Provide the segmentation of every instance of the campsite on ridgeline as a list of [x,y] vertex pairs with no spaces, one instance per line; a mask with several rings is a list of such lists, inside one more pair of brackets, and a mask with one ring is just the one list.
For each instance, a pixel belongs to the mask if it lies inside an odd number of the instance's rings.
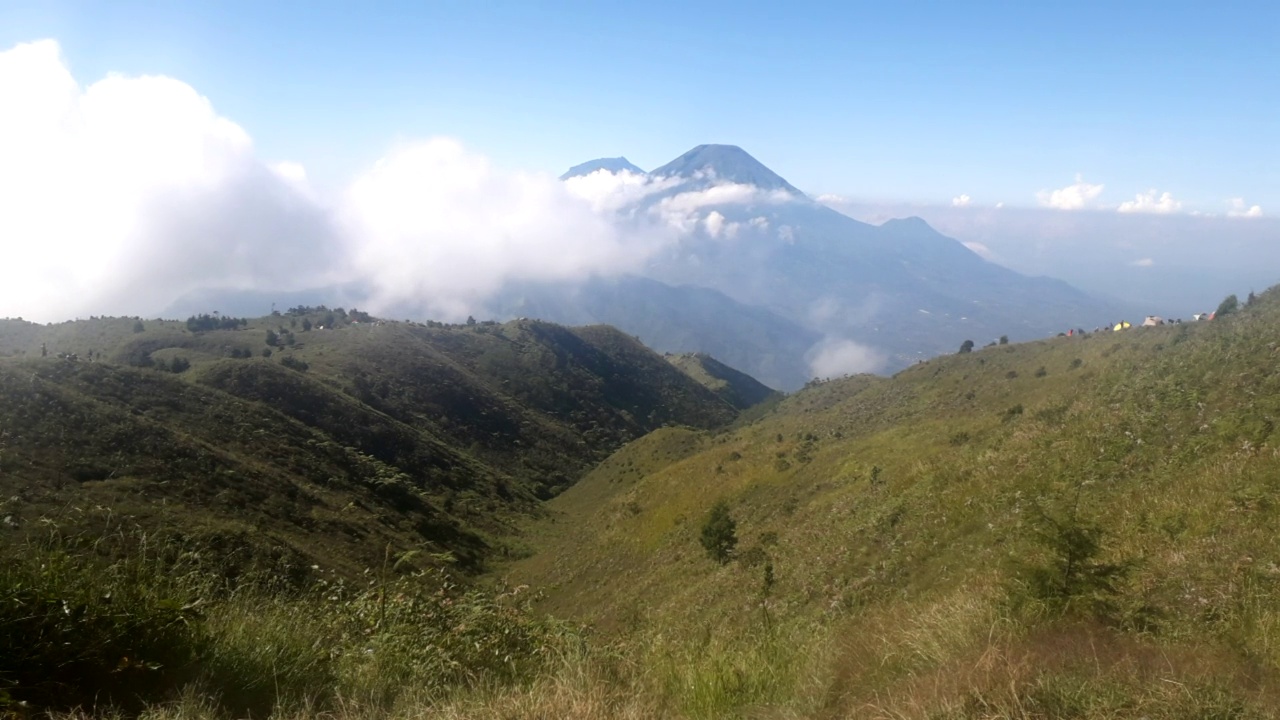
[[177,2],[0,1],[0,720],[1261,720],[1280,717],[1280,52],[1280,2],[954,3],[546,3]]

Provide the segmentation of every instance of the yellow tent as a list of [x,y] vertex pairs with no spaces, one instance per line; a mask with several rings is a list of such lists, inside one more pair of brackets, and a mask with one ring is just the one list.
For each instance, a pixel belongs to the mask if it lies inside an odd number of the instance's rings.
[[1130,323],[1126,321],[1122,321],[1113,326],[1113,331],[1117,332],[1131,327]]

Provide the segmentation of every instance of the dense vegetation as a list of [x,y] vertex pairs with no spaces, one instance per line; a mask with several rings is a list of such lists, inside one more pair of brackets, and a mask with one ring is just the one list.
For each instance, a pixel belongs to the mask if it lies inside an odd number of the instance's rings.
[[[863,376],[815,384],[724,427],[724,400],[684,390],[686,377],[624,336],[601,328],[572,331],[535,323],[430,328],[381,326],[301,332],[292,351],[309,369],[215,354],[204,341],[221,333],[229,344],[263,327],[174,336],[193,367],[181,375],[119,365],[156,326],[109,346],[106,364],[29,359],[0,360],[1,405],[0,482],[4,482],[7,563],[0,577],[0,640],[25,651],[0,659],[0,678],[12,696],[61,707],[90,702],[169,717],[264,716],[544,718],[548,717],[1269,718],[1280,703],[1280,548],[1274,542],[1280,457],[1273,446],[1280,382],[1274,371],[1280,334],[1280,292],[1270,291],[1211,322],[990,346],[921,363],[891,379]],[[510,443],[542,441],[564,454],[574,432],[583,444],[622,447],[610,455],[566,454],[592,470],[538,511],[540,454],[515,451]],[[18,329],[28,358],[73,328]],[[87,679],[84,694],[53,703],[60,667]],[[486,416],[511,405],[530,409],[510,435]],[[341,339],[346,330],[388,333],[358,344]],[[423,544],[416,527],[455,535]],[[447,372],[460,397],[426,377]],[[305,523],[290,509],[305,501],[314,510]],[[461,428],[428,419],[468,417]],[[669,422],[674,407],[698,420]],[[296,579],[283,570],[316,563]],[[623,377],[639,366],[650,380]]]

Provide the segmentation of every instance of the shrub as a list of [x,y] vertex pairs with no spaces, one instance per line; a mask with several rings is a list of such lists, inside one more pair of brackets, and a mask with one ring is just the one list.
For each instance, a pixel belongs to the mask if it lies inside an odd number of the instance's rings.
[[1234,313],[1238,309],[1239,303],[1237,296],[1234,293],[1226,297],[1219,305],[1215,313],[1215,318],[1220,317]]
[[1040,510],[1036,518],[1035,537],[1048,554],[1047,563],[1022,567],[1020,575],[1030,596],[1056,612],[1074,611],[1100,618],[1107,618],[1114,609],[1113,598],[1120,593],[1116,583],[1124,579],[1132,565],[1124,562],[1115,563],[1098,560],[1103,551],[1104,532],[1098,525],[1080,519],[1074,509],[1065,519],[1057,519]]
[[966,339],[961,345],[958,352],[961,354],[970,353],[974,346],[974,341]]
[[726,502],[721,500],[712,507],[701,529],[701,543],[710,558],[722,564],[728,563],[738,542],[736,535],[736,523],[731,516]]
[[1047,376],[1047,369],[1043,366],[1039,366],[1034,374],[1036,378],[1041,378]]
[[131,577],[140,569],[135,561],[89,568],[63,551],[40,553],[38,560],[4,563],[0,572],[0,693],[7,691],[12,699],[29,702],[38,707],[115,706],[137,710],[139,700],[157,699],[185,679],[204,642],[195,609],[182,597]]
[[280,359],[281,364],[286,367],[301,372],[305,372],[309,367],[308,363],[291,355],[288,355]]
[[998,341],[999,345],[1005,345],[1009,343],[1009,339],[1007,335],[1001,335]]

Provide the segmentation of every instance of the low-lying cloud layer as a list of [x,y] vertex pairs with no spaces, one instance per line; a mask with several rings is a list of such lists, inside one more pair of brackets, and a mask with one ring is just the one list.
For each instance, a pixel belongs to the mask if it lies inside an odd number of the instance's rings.
[[809,366],[814,377],[824,379],[863,373],[873,373],[884,369],[887,359],[886,355],[869,346],[847,339],[832,337],[824,340],[813,347],[808,353]]
[[309,185],[305,168],[295,162],[260,158],[247,131],[218,113],[195,89],[173,78],[109,76],[85,86],[78,82],[64,63],[57,43],[46,39],[0,53],[0,201],[0,237],[5,238],[4,262],[0,264],[0,315],[48,322],[91,314],[155,315],[180,297],[197,290],[268,290],[281,293],[335,285],[366,290],[360,307],[457,320],[481,309],[487,299],[509,281],[563,281],[639,270],[654,253],[694,232],[731,242],[743,227],[768,228],[765,217],[732,220],[708,207],[759,206],[789,201],[789,195],[734,183],[704,183],[676,192],[680,179],[601,171],[562,182],[547,174],[513,172],[498,168],[453,140],[438,138],[398,145],[338,193],[325,198]]
[[464,317],[509,280],[568,280],[638,269],[648,256],[705,221],[708,232],[732,234],[732,224],[703,218],[696,210],[706,203],[752,199],[754,188],[727,185],[666,198],[639,216],[619,218],[621,210],[675,183],[636,175],[599,173],[565,183],[547,175],[504,171],[450,139],[434,139],[397,146],[335,197],[321,197],[308,184],[305,168],[296,163],[263,160],[245,129],[217,114],[208,99],[174,78],[112,76],[81,86],[64,64],[56,41],[40,41],[0,52],[0,197],[0,236],[6,240],[0,267],[0,314],[44,321],[94,314],[154,315],[178,297],[197,288],[295,290],[341,283],[370,289],[367,309],[410,309],[447,320]]

